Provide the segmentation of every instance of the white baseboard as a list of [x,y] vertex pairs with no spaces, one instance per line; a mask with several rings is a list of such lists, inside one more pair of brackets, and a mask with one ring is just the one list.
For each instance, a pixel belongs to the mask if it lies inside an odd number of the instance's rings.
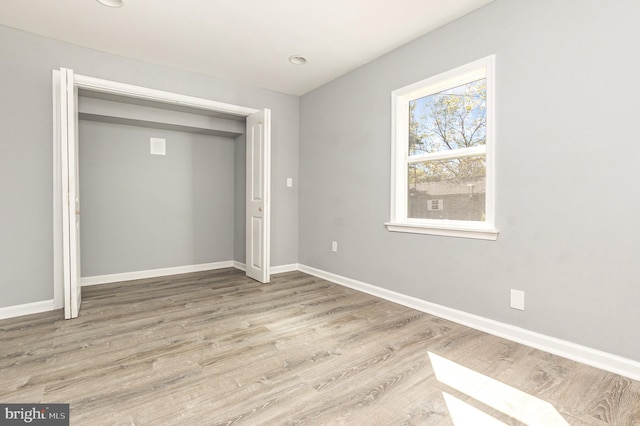
[[[295,264],[272,266],[270,270],[270,274],[276,274],[295,271],[299,271],[299,264],[295,263]],[[246,264],[237,261],[233,261],[233,267],[242,271],[246,271]]]
[[87,286],[126,281],[164,276],[187,273],[234,267],[236,262],[232,261],[224,261],[222,262],[209,263],[203,264],[182,266],[140,271],[113,274],[87,277],[82,277],[80,281],[81,286]]
[[276,266],[272,266],[270,271],[272,274],[276,274],[288,272],[298,271],[299,269],[299,264],[295,263],[295,264],[282,265]]
[[640,362],[549,336],[534,332],[518,327],[429,302],[413,297],[304,265],[299,265],[300,271],[368,294],[455,322],[484,332],[504,338],[588,365],[628,377],[635,380],[640,380]]
[[10,318],[44,312],[50,311],[54,310],[54,299],[48,300],[4,307],[0,308],[0,319]]
[[[88,286],[141,279],[165,276],[185,273],[205,271],[232,267],[243,271],[247,270],[245,264],[237,261],[225,261],[212,263],[174,267],[150,270],[95,276],[81,278],[81,286]],[[298,264],[272,266],[271,273],[275,274],[300,270]]]

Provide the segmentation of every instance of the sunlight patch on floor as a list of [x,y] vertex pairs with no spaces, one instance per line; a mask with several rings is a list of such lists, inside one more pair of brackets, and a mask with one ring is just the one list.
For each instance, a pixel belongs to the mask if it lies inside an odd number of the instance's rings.
[[445,392],[442,392],[452,421],[454,425],[495,426],[506,426],[506,424],[496,419],[488,414]]
[[[486,405],[526,424],[538,424],[548,426],[568,426],[569,424],[551,404],[482,374],[476,372],[438,355],[428,352],[429,357],[438,381]],[[485,423],[489,415],[450,395],[443,393],[453,421],[455,425],[482,424],[490,425],[503,424],[499,422]]]

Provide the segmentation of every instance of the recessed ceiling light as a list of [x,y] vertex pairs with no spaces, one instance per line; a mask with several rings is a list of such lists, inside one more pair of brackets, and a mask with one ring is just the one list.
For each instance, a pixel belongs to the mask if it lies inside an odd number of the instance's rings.
[[115,8],[122,7],[123,5],[123,0],[96,0],[100,3],[106,6]]
[[302,65],[306,63],[307,61],[308,60],[304,57],[300,55],[293,55],[289,57],[289,62],[296,65]]

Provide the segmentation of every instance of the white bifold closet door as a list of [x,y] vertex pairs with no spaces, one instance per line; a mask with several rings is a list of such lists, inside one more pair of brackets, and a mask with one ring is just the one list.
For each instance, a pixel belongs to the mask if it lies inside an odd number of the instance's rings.
[[270,252],[269,248],[270,242],[270,110],[263,109],[247,117],[246,130],[246,167],[247,171],[246,194],[246,275],[262,283],[268,283],[270,279]]
[[80,269],[80,213],[78,159],[78,150],[77,87],[75,86],[73,69],[60,68],[60,123],[61,163],[63,231],[64,310],[66,319],[76,318],[78,316],[81,302]]

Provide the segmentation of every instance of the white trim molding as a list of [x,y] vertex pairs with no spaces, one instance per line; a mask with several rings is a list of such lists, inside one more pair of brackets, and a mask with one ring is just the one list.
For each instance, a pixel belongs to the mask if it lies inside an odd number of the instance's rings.
[[390,232],[400,232],[424,234],[465,238],[470,238],[496,241],[499,233],[498,229],[464,228],[463,226],[457,227],[448,227],[444,225],[433,225],[425,226],[421,224],[414,224],[408,222],[404,223],[385,223],[385,225]]
[[299,271],[299,269],[300,265],[296,263],[294,264],[289,264],[285,265],[273,266],[271,268],[271,273],[274,274],[284,273],[288,272]]
[[[165,276],[226,268],[234,268],[245,272],[245,264],[237,261],[223,261],[220,262],[156,269],[104,275],[85,277],[81,277],[81,286],[91,286],[126,281],[151,278]],[[299,271],[299,265],[296,263],[271,267],[271,273],[275,274],[295,271]]]
[[246,267],[245,263],[239,262],[234,260],[232,263],[233,263],[233,267],[241,271],[246,271]]
[[78,88],[99,92],[120,95],[127,97],[133,97],[150,101],[170,104],[200,109],[217,111],[221,113],[245,117],[250,115],[260,110],[252,108],[231,104],[165,91],[134,85],[75,74],[75,83]]
[[197,272],[235,267],[234,261],[223,261],[220,262],[192,265],[165,268],[130,272],[88,277],[82,277],[80,281],[82,286],[90,286],[110,283],[158,277],[195,272]]
[[9,306],[0,308],[0,319],[4,319],[33,314],[45,312],[54,310],[54,299],[49,300],[34,302],[18,305]]
[[[299,271],[299,264],[295,263],[296,264],[292,264],[273,266],[270,267],[270,274],[276,274],[288,272]],[[242,271],[246,271],[246,264],[238,261],[233,261],[233,267],[237,269]]]
[[[391,94],[391,154],[390,219],[386,224],[387,231],[490,240],[496,240],[500,231],[495,226],[495,66],[495,55],[490,55],[467,64],[395,90]],[[410,150],[410,131],[411,103],[427,96],[436,94],[444,90],[453,88],[482,79],[486,79],[486,133],[485,144],[471,147],[412,154]],[[486,161],[485,191],[485,218],[481,220],[460,220],[411,217],[408,210],[409,190],[409,166],[413,164],[443,160],[451,160],[470,157],[484,157]]]
[[53,253],[53,275],[54,309],[64,308],[63,271],[63,258],[62,254],[63,250],[62,243],[63,239],[62,214],[62,180],[60,162],[61,162],[60,117],[61,96],[60,89],[60,70],[53,70],[52,75],[52,94],[53,126],[53,141],[52,145],[53,151],[53,237],[54,246]]
[[494,335],[588,365],[628,377],[635,380],[640,380],[640,362],[549,336],[534,332],[518,327],[461,311],[443,306],[366,283],[301,264],[299,270],[305,273],[396,303]]

